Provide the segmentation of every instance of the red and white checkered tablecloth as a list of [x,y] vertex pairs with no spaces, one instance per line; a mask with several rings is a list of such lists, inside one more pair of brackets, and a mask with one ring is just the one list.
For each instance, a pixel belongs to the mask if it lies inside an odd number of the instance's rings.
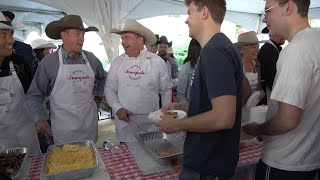
[[180,172],[179,170],[173,171],[171,171],[164,173],[148,176],[143,176],[142,172],[139,170],[138,166],[134,160],[128,148],[125,144],[121,144],[119,147],[119,151],[116,153],[112,153],[101,148],[99,148],[99,151],[104,162],[106,166],[108,172],[111,179],[140,179],[144,180],[149,179],[154,179],[158,180],[167,179],[176,179],[178,176]]
[[32,156],[28,157],[31,159],[31,166],[29,172],[29,180],[40,180],[41,171],[42,165],[43,157],[42,155],[38,155],[36,156]]
[[261,147],[260,143],[252,141],[247,141],[245,142],[241,142],[240,144],[240,148],[239,159],[237,167],[240,167],[245,166],[250,164],[254,164],[257,163],[261,156]]
[[[138,166],[134,160],[128,148],[125,144],[120,144],[118,153],[112,153],[101,148],[98,149],[100,153],[103,161],[106,167],[108,172],[111,179],[136,179],[147,180],[151,179],[154,180],[173,179],[177,179],[181,170],[175,170],[159,174],[152,175],[148,176],[143,176],[142,172],[139,170]],[[261,153],[261,147],[259,143],[255,142],[251,142],[242,142],[240,145],[240,156],[238,164],[238,167],[246,166],[247,165],[256,163],[260,159]],[[40,180],[40,176],[43,156],[39,155],[40,156],[34,156],[30,157],[31,159],[31,167],[29,171],[29,180]]]

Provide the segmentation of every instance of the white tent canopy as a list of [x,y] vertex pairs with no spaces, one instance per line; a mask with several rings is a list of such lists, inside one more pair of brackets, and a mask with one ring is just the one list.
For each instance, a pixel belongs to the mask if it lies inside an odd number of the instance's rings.
[[[43,0],[0,0],[0,10],[10,10],[16,14],[16,20],[24,23],[26,28],[18,34],[20,38],[24,39],[30,31],[36,31],[43,34],[44,27],[50,22],[58,19],[67,14],[76,14],[80,15],[85,23],[89,26],[95,26],[99,29],[99,33],[108,55],[109,59],[112,59],[118,55],[119,40],[119,36],[109,34],[111,28],[120,28],[125,20],[129,18],[134,19],[141,19],[155,16],[166,15],[186,15],[187,9],[184,5],[184,0],[57,0],[53,1]],[[248,29],[257,30],[261,29],[262,23],[261,24],[262,15],[261,13],[265,5],[265,0],[227,0],[227,13],[225,19],[240,25]],[[309,15],[309,19],[320,18],[320,0],[311,0],[311,5]]]

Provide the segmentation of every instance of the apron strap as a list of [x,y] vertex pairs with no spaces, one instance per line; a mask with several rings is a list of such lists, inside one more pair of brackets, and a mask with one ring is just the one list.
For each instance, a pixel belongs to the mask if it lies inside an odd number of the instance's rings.
[[82,51],[81,53],[83,57],[85,62],[89,69],[92,69],[90,64],[87,58],[86,57],[84,52]]
[[18,78],[17,74],[12,61],[10,61],[9,64],[10,70],[13,77],[14,78]]

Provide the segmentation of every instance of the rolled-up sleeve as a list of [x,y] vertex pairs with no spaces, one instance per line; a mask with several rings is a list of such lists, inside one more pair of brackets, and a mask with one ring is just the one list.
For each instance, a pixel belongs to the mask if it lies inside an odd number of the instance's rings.
[[40,63],[26,95],[26,101],[27,107],[29,111],[33,121],[37,122],[39,120],[48,120],[49,118],[49,114],[48,116],[47,110],[43,104],[46,96],[49,94],[50,85],[48,79],[48,75],[45,69],[45,68],[44,64]]
[[158,64],[159,66],[155,68],[159,68],[159,72],[160,76],[159,81],[159,93],[161,97],[162,105],[163,106],[164,106],[172,102],[172,87],[173,85],[168,71],[167,67],[165,63],[161,58]]
[[112,108],[115,111],[113,112],[117,112],[120,108],[124,107],[120,104],[117,94],[118,92],[118,83],[117,70],[122,62],[121,59],[114,59],[112,62],[111,66],[108,73],[107,82],[105,86],[105,95],[107,102]]

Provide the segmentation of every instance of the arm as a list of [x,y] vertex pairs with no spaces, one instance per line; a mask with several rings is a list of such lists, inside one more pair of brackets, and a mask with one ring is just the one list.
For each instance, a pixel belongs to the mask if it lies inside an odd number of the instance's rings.
[[105,85],[105,96],[107,101],[109,105],[113,108],[114,112],[116,112],[123,107],[120,103],[118,99],[117,93],[118,91],[118,83],[117,74],[117,70],[122,61],[120,61],[122,60],[117,58],[113,60],[110,68],[108,73],[107,82]]
[[252,93],[250,85],[248,80],[244,74],[243,76],[243,82],[242,80],[243,86],[242,84],[243,88],[243,92],[242,105],[243,107],[247,102],[248,98],[250,97]]
[[103,68],[102,64],[99,59],[92,54],[94,62],[95,70],[95,80],[96,84],[95,95],[97,98],[98,99],[102,99],[102,98],[104,95],[104,89],[106,82],[106,73]]
[[173,63],[174,67],[173,66],[174,72],[173,71],[174,74],[174,78],[173,79],[177,78],[179,74],[179,63],[177,59],[175,58],[172,59]]
[[234,124],[236,111],[236,96],[220,96],[212,99],[211,100],[212,109],[204,113],[182,120],[176,120],[168,116],[164,116],[161,121],[157,122],[157,126],[162,130],[163,130],[167,133],[170,133],[183,130],[185,131],[198,132],[209,132],[221,130],[228,129],[232,128]]
[[[168,116],[164,116],[163,119],[157,122],[157,126],[163,131],[167,133],[171,133],[176,131],[183,130],[197,132],[209,132],[232,128],[234,124],[236,113],[236,102],[237,104],[236,96],[238,88],[236,84],[241,82],[235,77],[236,71],[241,74],[239,66],[240,66],[240,58],[238,66],[235,67],[232,57],[225,55],[228,54],[216,49],[207,49],[208,51],[202,53],[202,61],[198,62],[199,71],[196,71],[196,77],[193,83],[207,83],[203,86],[195,86],[201,88],[206,88],[211,104],[210,110],[198,114],[182,121],[172,119]],[[214,57],[216,58],[209,58]]]
[[301,117],[303,113],[303,110],[299,108],[285,103],[279,102],[279,108],[275,116],[265,122],[261,124],[248,124],[243,127],[243,129],[246,133],[257,136],[264,135],[278,135],[286,133],[296,128],[299,124],[301,120]]
[[159,67],[155,67],[159,69],[159,93],[161,97],[162,105],[163,106],[167,105],[167,104],[171,103],[172,99],[172,87],[173,85],[170,77],[169,74],[167,67],[164,61],[159,58],[160,59],[156,59],[158,60],[156,61],[160,63],[154,63],[159,65]]
[[[307,61],[304,59],[308,58],[312,59],[306,53],[302,53],[298,54],[297,53],[288,51],[283,56],[279,55],[283,58],[280,62],[277,78],[271,94],[271,99],[277,102],[278,108],[273,117],[261,125],[257,124],[250,124],[246,125],[243,129],[250,134],[255,135],[277,135],[289,132],[296,128],[299,124],[301,120],[303,113],[305,107],[308,102],[306,102],[310,89],[313,77],[314,71],[313,67],[313,63],[311,60]],[[274,103],[270,104],[274,106]]]
[[210,100],[211,101],[212,109],[209,111],[187,119],[184,121],[179,121],[180,125],[178,126],[181,130],[197,132],[209,132],[232,128],[234,123],[236,111],[236,97],[234,96],[221,96]]
[[261,65],[258,59],[255,59],[254,62],[254,66],[255,70],[258,74],[258,81],[257,90],[262,90],[261,81]]
[[178,102],[182,102],[187,103],[188,101],[187,97],[187,93],[189,88],[189,83],[188,78],[189,80],[188,71],[188,67],[190,67],[190,63],[187,63],[183,65],[181,70],[179,74],[177,90],[177,100]]
[[44,106],[43,107],[43,103],[46,97],[49,96],[50,83],[49,80],[45,65],[44,63],[40,63],[36,73],[32,81],[28,91],[26,95],[26,102],[28,110],[34,122],[35,121],[36,122],[40,120],[47,120],[50,118],[49,117]]

